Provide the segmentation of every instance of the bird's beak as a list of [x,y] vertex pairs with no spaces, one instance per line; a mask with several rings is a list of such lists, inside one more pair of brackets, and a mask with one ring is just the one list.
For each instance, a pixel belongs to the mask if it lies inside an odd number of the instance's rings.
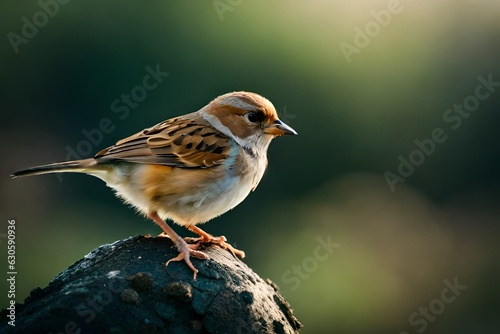
[[269,134],[274,136],[291,135],[297,135],[297,132],[289,126],[284,123],[280,120],[279,119],[275,121],[275,122],[268,126],[264,128],[264,133]]

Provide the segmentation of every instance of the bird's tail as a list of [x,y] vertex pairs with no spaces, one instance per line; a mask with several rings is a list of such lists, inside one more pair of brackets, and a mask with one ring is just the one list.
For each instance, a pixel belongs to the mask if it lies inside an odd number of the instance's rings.
[[21,177],[25,176],[38,175],[50,173],[67,172],[75,172],[86,173],[90,170],[88,169],[96,166],[96,160],[92,158],[80,160],[70,161],[37,166],[14,172],[11,176],[13,178]]

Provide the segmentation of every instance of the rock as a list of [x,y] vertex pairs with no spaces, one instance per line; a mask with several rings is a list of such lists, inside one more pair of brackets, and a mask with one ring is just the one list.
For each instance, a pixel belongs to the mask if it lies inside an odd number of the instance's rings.
[[44,289],[34,289],[24,303],[16,305],[16,327],[8,325],[7,310],[3,310],[0,325],[0,333],[66,333],[70,334],[87,333],[297,333],[302,326],[292,313],[289,305],[272,282],[263,280],[244,263],[227,251],[211,244],[202,250],[210,256],[209,260],[191,259],[199,271],[197,281],[193,281],[193,272],[182,262],[175,262],[166,267],[165,262],[178,254],[169,238],[150,238],[141,236],[126,239],[99,247],[58,275]]

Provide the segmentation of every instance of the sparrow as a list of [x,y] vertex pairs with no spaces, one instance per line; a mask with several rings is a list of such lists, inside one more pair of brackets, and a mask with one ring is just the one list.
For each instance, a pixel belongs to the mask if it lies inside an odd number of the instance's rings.
[[[12,174],[13,178],[24,176],[61,172],[85,173],[100,178],[126,203],[131,205],[158,225],[166,236],[172,240],[179,252],[178,256],[167,261],[166,266],[173,261],[184,261],[194,273],[193,279],[196,280],[197,270],[190,260],[191,256],[202,259],[209,259],[208,255],[199,250],[202,244],[215,244],[241,258],[245,256],[244,252],[232,247],[224,236],[214,237],[197,226],[223,214],[238,205],[257,187],[267,167],[267,150],[273,138],[284,135],[297,135],[296,131],[281,121],[272,103],[267,99],[255,93],[240,91],[219,96],[198,111],[166,120],[119,141],[114,145],[100,151],[92,158],[42,165],[18,171]],[[167,223],[167,219],[185,227],[200,237],[182,239]]]

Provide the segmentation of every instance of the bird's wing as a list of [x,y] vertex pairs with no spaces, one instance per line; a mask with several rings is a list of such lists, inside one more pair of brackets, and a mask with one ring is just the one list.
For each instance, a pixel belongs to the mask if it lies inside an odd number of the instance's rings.
[[187,115],[167,120],[127,138],[120,140],[114,145],[98,152],[95,157],[98,163],[103,163],[111,161],[122,161],[140,163],[165,165],[184,168],[205,168],[220,164],[225,159],[229,156],[231,148],[230,139],[212,126],[196,112]]

